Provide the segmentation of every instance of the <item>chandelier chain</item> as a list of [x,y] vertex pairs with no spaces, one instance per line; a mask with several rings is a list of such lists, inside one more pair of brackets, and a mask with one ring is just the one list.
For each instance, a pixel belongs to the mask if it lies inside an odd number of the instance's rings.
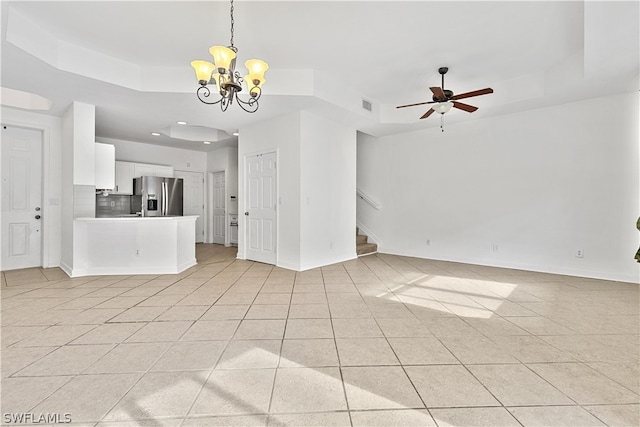
[[233,47],[234,47],[234,18],[233,14],[234,10],[233,0],[231,0],[230,12],[231,24],[231,33],[230,46]]

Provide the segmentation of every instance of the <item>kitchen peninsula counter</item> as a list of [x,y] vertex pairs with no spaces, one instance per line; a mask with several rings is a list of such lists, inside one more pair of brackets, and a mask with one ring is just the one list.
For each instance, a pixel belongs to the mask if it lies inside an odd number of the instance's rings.
[[73,266],[61,266],[70,277],[77,277],[91,275],[175,274],[179,273],[196,264],[195,251],[195,225],[197,216],[175,216],[171,217],[129,217],[107,218],[75,218],[73,235],[74,255]]

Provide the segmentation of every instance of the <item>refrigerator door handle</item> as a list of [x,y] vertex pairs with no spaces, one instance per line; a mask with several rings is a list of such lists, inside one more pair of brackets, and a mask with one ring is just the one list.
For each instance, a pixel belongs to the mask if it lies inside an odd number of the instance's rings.
[[167,211],[167,193],[166,182],[162,180],[162,215],[166,217]]

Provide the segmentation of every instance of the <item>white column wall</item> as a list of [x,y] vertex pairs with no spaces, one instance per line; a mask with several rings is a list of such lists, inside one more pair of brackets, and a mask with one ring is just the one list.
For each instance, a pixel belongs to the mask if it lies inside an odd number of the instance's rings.
[[62,224],[61,257],[60,267],[70,276],[73,270],[75,258],[77,254],[74,247],[74,231],[73,222],[75,218],[86,217],[95,217],[95,106],[77,102],[73,102],[64,114],[62,120],[62,172]]
[[72,135],[67,135],[63,134],[65,144],[70,142],[73,146],[73,184],[95,186],[95,106],[77,102],[73,102],[69,110],[65,113],[65,117],[70,114],[72,119]]
[[[639,101],[637,92],[595,99],[445,126],[444,134],[437,128],[380,138],[359,134],[357,187],[383,206],[378,210],[358,199],[358,221],[378,236],[381,252],[547,272],[634,282],[640,282],[640,265],[632,259],[640,240],[635,224],[640,212],[639,148]],[[583,251],[583,258],[575,257],[578,250]]]
[[244,241],[244,211],[245,183],[244,179],[245,171],[244,159],[248,155],[276,151],[277,155],[277,182],[278,204],[277,243],[277,265],[289,269],[300,270],[300,226],[301,222],[300,201],[300,172],[301,168],[300,155],[300,112],[290,114],[263,121],[240,129],[238,148],[238,216],[239,221],[238,240],[238,258],[246,260],[246,253]]
[[356,131],[305,110],[262,122],[240,130],[238,158],[239,217],[240,221],[238,258],[245,259],[244,236],[244,159],[246,155],[271,151],[277,151],[278,224],[277,229],[277,266],[300,271],[355,258],[355,221]]
[[356,131],[340,124],[308,112],[301,112],[301,119],[301,187],[301,254],[300,269],[304,270],[356,258],[355,241],[356,215]]

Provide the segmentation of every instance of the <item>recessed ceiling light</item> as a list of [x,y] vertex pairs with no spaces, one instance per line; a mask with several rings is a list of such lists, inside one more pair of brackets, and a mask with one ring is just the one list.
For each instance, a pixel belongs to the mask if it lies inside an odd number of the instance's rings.
[[151,135],[156,136],[160,136],[161,134],[156,132],[152,132]]
[[176,123],[180,125],[187,125],[187,122],[185,121],[177,121]]
[[239,134],[239,132],[233,132],[233,136],[238,136]]
[[212,143],[209,141],[203,141],[203,144],[209,145]]

